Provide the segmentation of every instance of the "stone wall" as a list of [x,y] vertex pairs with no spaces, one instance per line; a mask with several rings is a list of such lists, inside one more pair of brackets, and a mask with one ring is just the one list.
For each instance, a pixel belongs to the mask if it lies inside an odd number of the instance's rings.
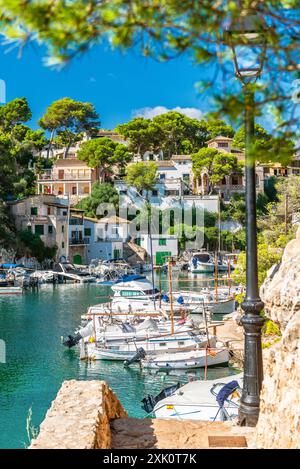
[[64,382],[56,397],[47,413],[45,418],[40,427],[40,432],[37,438],[31,442],[30,449],[107,449],[111,447],[111,441],[110,420],[115,418],[126,417],[127,415],[120,402],[112,391],[104,381],[80,381],[73,380]]
[[267,316],[280,325],[282,333],[282,338],[280,342],[268,350],[264,350],[264,379],[261,397],[261,407],[259,420],[256,429],[256,439],[258,447],[269,448],[300,448],[300,319],[300,227],[295,239],[288,243],[285,249],[281,264],[276,268],[271,270],[261,289],[261,295],[264,302]]

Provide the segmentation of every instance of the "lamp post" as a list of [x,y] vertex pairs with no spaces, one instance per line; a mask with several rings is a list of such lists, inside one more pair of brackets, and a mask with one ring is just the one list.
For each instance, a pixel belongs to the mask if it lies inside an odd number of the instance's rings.
[[241,306],[244,312],[241,322],[244,328],[245,345],[244,350],[244,372],[243,389],[239,413],[239,425],[255,426],[259,417],[260,394],[263,377],[263,370],[261,336],[261,331],[264,321],[260,314],[264,305],[259,296],[258,279],[257,248],[256,196],[255,160],[253,154],[254,132],[254,97],[253,84],[261,74],[266,50],[266,27],[264,22],[254,11],[242,11],[237,19],[233,20],[226,33],[227,41],[232,48],[236,75],[242,83],[245,103],[245,165],[246,187],[246,296]]

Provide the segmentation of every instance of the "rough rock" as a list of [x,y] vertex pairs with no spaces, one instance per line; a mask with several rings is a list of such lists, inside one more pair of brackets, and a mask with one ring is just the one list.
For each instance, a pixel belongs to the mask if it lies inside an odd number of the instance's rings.
[[290,321],[284,332],[281,342],[266,352],[263,387],[261,395],[261,403],[260,416],[256,429],[257,435],[256,440],[258,447],[269,448],[300,448],[300,338],[300,312],[298,311]]
[[47,413],[45,418],[40,427],[40,432],[37,438],[31,441],[30,449],[106,449],[111,447],[111,439],[110,420],[117,418],[126,417],[127,415],[121,404],[115,395],[106,383],[102,381],[81,381],[71,380],[64,382],[56,397]]
[[300,310],[300,228],[299,226],[295,239],[289,242],[285,248],[281,263],[277,266],[270,269],[268,276],[260,290],[261,297],[265,304],[265,311],[267,316],[279,325],[283,332],[290,319]]
[[300,353],[299,349],[300,343],[300,227],[295,239],[288,243],[285,249],[281,263],[277,268],[271,269],[270,274],[261,288],[261,295],[264,302],[267,316],[279,324],[282,332],[282,339],[274,346],[268,350],[264,350],[264,378],[261,396],[261,406],[259,419],[256,429],[256,443],[258,447],[267,448],[300,448]]

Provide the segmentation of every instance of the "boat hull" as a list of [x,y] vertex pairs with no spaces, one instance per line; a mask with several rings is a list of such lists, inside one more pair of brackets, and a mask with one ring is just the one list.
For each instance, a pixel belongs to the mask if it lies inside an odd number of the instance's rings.
[[[195,381],[182,386],[179,391],[170,396],[158,401],[154,407],[153,412],[156,418],[166,419],[185,420],[220,421],[224,420],[215,396],[210,391],[218,382],[220,387],[225,384],[233,380],[237,380],[241,388],[242,386],[242,374],[212,380],[204,381]],[[237,417],[239,408],[239,394],[235,398],[231,397],[231,402],[224,402],[224,408],[231,419]]]
[[213,273],[214,271],[214,266],[213,264],[197,262],[197,267],[195,267],[192,265],[191,264],[190,269],[191,273]]
[[0,296],[5,295],[19,295],[23,293],[23,289],[20,287],[1,287],[0,290]]
[[191,369],[202,368],[208,366],[214,366],[228,363],[229,359],[229,354],[227,350],[223,350],[217,351],[212,355],[202,350],[198,350],[191,353],[184,353],[180,352],[176,355],[177,354],[171,354],[169,358],[165,356],[163,357],[152,358],[148,360],[143,361],[142,364],[144,368],[155,369],[164,370],[162,371],[173,369]]

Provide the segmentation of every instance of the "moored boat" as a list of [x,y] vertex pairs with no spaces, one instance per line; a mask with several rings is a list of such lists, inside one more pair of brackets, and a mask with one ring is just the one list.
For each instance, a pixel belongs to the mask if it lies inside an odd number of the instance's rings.
[[215,268],[214,260],[212,259],[211,255],[207,252],[203,252],[199,251],[201,252],[194,252],[189,262],[190,271],[193,273],[210,273],[214,272]]
[[198,349],[187,351],[177,351],[174,353],[167,353],[152,357],[147,357],[142,362],[142,366],[146,368],[163,370],[176,369],[191,369],[200,368],[208,366],[214,366],[228,363],[229,359],[229,354],[228,350],[223,348],[219,349],[215,348],[198,348]]
[[[144,410],[148,413],[153,411],[156,418],[163,418],[167,419],[215,421],[226,420],[230,420],[237,417],[240,402],[243,374],[241,373],[221,378],[206,381],[198,380],[190,382],[183,386],[171,389],[165,393],[162,391],[157,397],[148,396],[142,401]],[[224,395],[220,402],[220,394]],[[237,382],[228,387],[233,381]]]

